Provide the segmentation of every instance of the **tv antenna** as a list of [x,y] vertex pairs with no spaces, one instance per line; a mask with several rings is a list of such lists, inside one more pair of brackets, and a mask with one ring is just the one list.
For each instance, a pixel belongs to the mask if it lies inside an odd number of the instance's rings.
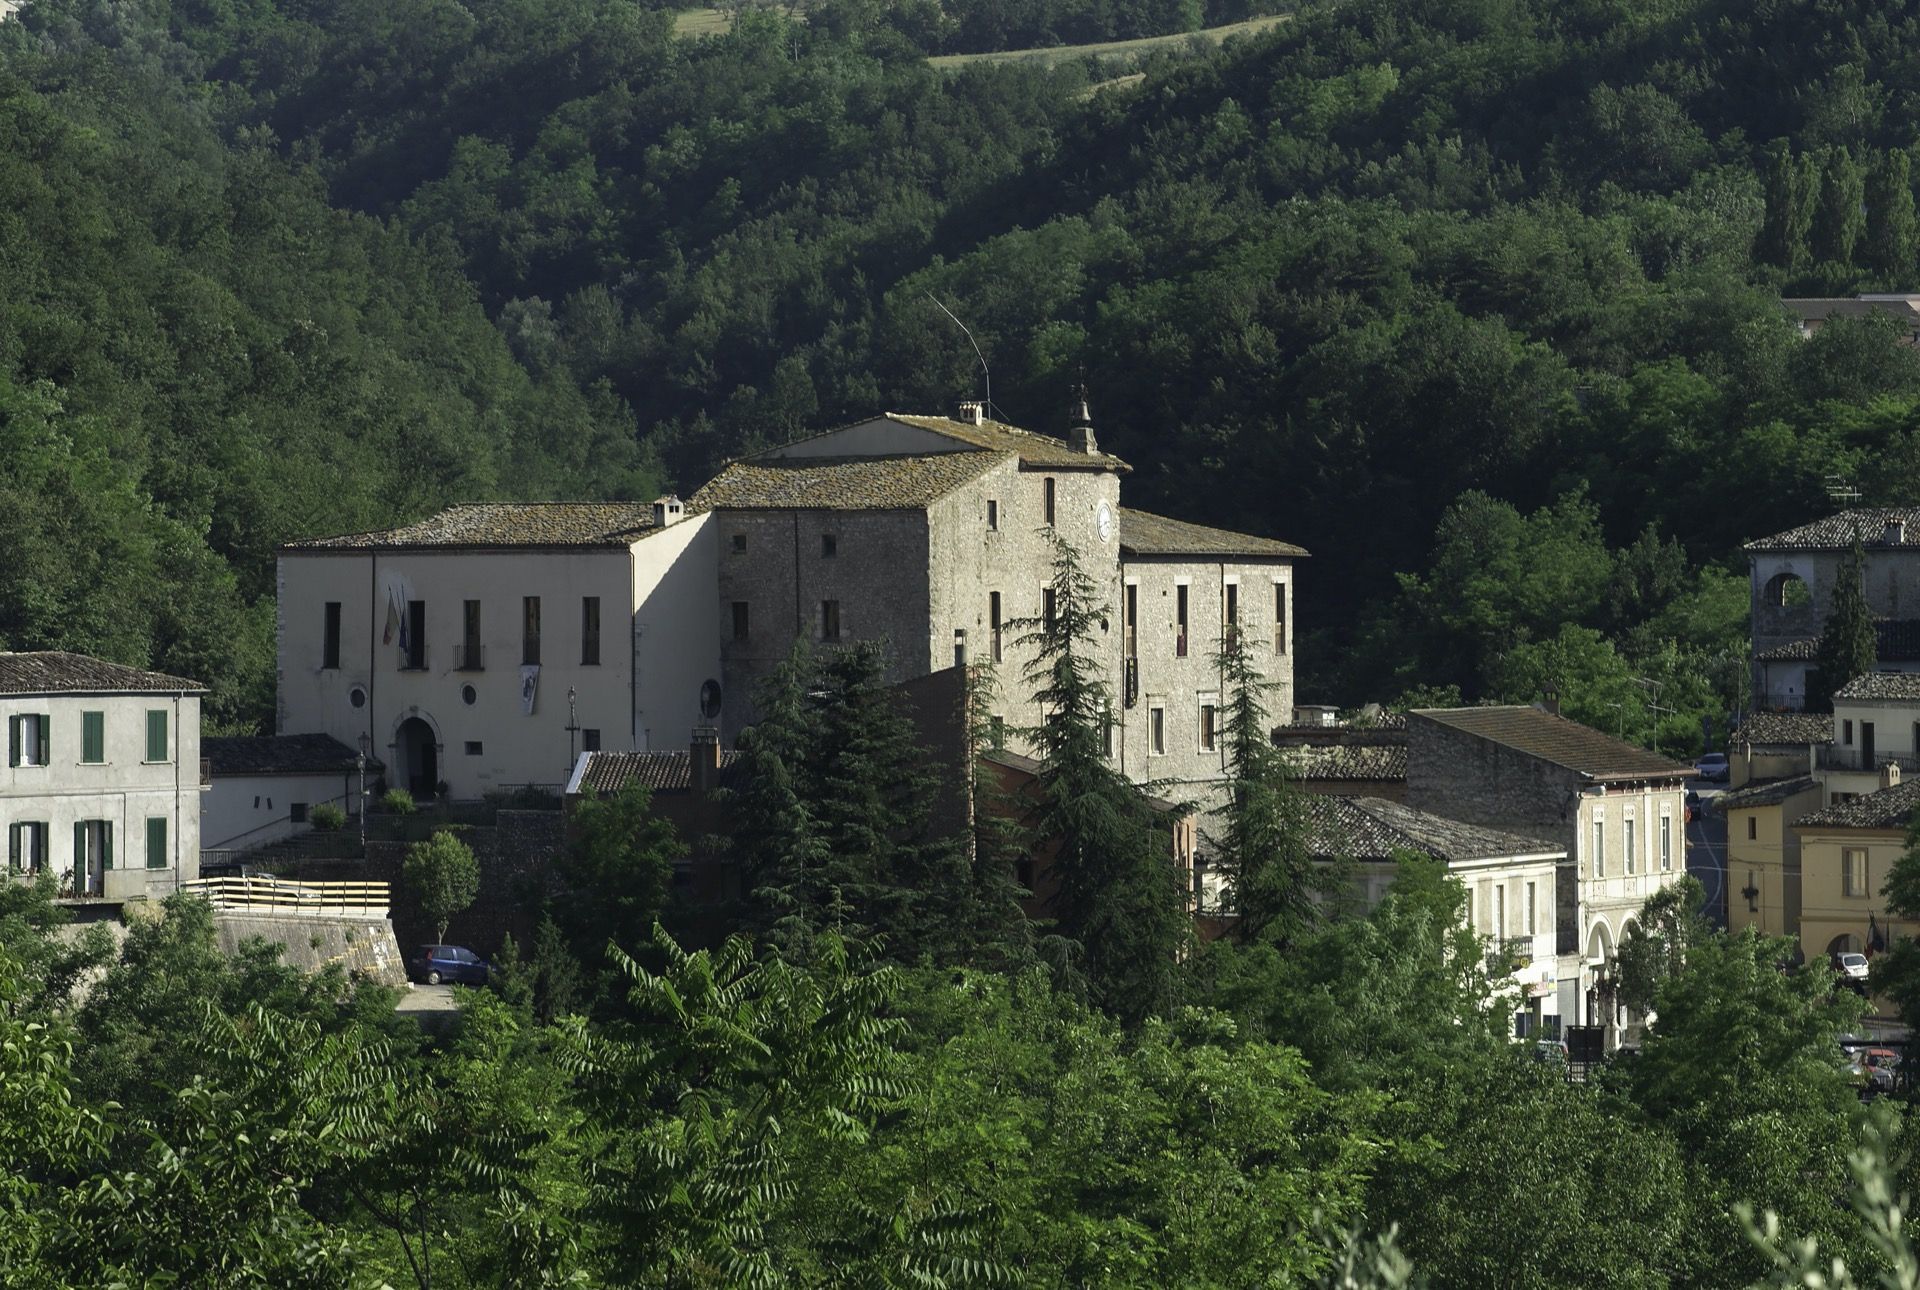
[[1852,505],[1860,500],[1861,492],[1846,476],[1836,473],[1825,476],[1825,489],[1831,501],[1839,504]]
[[931,301],[958,326],[968,340],[974,351],[982,369],[985,388],[985,406],[990,416],[993,409],[993,402],[991,396],[991,385],[990,368],[970,329],[943,303],[929,291],[925,291],[925,295]]

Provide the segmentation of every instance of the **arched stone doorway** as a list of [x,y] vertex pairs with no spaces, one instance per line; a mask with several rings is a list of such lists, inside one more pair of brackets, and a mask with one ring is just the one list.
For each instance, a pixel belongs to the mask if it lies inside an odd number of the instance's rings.
[[1831,940],[1827,948],[1827,954],[1831,957],[1844,953],[1865,953],[1864,943],[1861,937],[1855,934],[1850,933],[1837,936]]
[[410,792],[417,802],[434,798],[440,780],[438,743],[434,729],[422,718],[415,716],[402,721],[396,731],[393,779]]

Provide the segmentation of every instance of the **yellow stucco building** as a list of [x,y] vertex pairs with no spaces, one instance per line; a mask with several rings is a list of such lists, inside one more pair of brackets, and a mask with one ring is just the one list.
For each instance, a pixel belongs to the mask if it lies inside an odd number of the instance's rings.
[[1801,942],[1808,959],[1848,951],[1875,953],[1891,944],[1896,934],[1912,935],[1918,928],[1889,920],[1882,891],[1894,862],[1905,852],[1908,826],[1920,804],[1920,779],[1897,783],[1861,797],[1835,803],[1805,816],[1789,828],[1799,838],[1802,870]]

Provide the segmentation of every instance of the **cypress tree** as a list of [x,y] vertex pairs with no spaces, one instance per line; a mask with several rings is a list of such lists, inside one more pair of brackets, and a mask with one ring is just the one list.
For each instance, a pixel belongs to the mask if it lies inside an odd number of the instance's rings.
[[1860,166],[1845,147],[1836,147],[1829,150],[1820,182],[1819,195],[1811,237],[1811,250],[1816,264],[1851,267],[1855,249],[1864,231],[1864,179]]
[[1831,711],[1833,694],[1854,678],[1873,671],[1877,663],[1876,635],[1864,592],[1864,551],[1857,530],[1848,557],[1838,574],[1828,615],[1816,649],[1817,677],[1810,679],[1807,697],[1808,708]]
[[1796,239],[1796,188],[1798,173],[1788,140],[1775,140],[1768,150],[1768,162],[1765,178],[1765,215],[1755,250],[1756,259],[1789,270],[1804,256],[1804,238]]
[[1869,177],[1866,193],[1867,207],[1866,239],[1862,258],[1888,290],[1898,290],[1913,283],[1917,227],[1908,153],[1901,149],[1890,149],[1879,157]]
[[1036,836],[1051,849],[1058,886],[1050,904],[1060,932],[1078,945],[1085,978],[1094,1001],[1129,1023],[1169,1011],[1175,1001],[1179,961],[1192,936],[1187,897],[1165,833],[1143,791],[1107,762],[1103,733],[1111,707],[1096,655],[1095,627],[1109,613],[1071,545],[1047,530],[1052,549],[1051,614],[1016,622],[1020,643],[1033,651],[1025,676],[1042,715],[1039,724],[1021,731],[1043,762],[1034,819]]
[[1790,268],[1794,272],[1805,271],[1809,258],[1809,242],[1821,191],[1821,166],[1818,157],[1810,152],[1799,154],[1793,164],[1792,205],[1787,242],[1794,258]]
[[807,735],[806,688],[812,665],[811,652],[803,640],[766,680],[756,695],[762,720],[740,735],[741,787],[728,793],[733,822],[732,844],[741,877],[742,926],[792,957],[809,956],[821,927],[842,925],[848,910],[834,875],[827,871],[831,859],[819,823],[802,791]]
[[1226,694],[1223,729],[1228,757],[1229,799],[1220,816],[1219,832],[1208,836],[1216,861],[1227,874],[1227,906],[1237,917],[1234,932],[1244,942],[1267,935],[1284,944],[1319,922],[1320,906],[1313,897],[1322,884],[1312,862],[1301,794],[1287,780],[1283,758],[1273,743],[1265,693],[1271,686],[1256,669],[1244,646],[1249,623],[1227,636],[1216,658]]

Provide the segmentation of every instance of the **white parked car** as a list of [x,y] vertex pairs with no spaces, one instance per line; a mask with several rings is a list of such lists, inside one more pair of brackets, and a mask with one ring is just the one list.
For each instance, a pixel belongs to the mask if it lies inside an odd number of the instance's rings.
[[1723,781],[1729,778],[1729,765],[1727,755],[1720,753],[1709,753],[1704,755],[1695,763],[1695,767],[1701,778],[1710,781]]
[[1844,952],[1836,954],[1831,958],[1835,972],[1845,981],[1865,984],[1869,976],[1869,962],[1864,954],[1856,952]]

